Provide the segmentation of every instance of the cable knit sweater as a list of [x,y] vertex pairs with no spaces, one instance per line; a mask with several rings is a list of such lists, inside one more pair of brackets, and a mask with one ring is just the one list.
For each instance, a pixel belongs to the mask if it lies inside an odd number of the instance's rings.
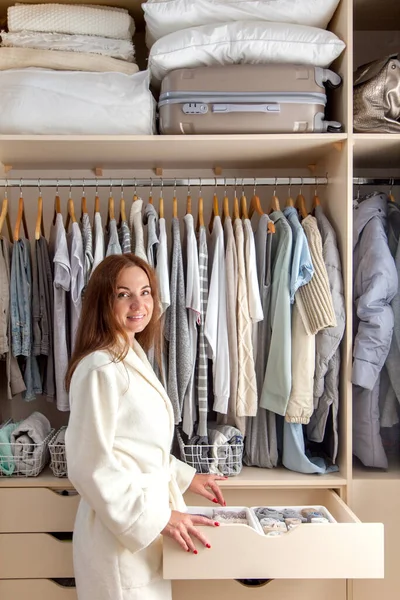
[[298,308],[308,335],[314,335],[321,330],[328,327],[334,327],[337,325],[327,271],[323,258],[322,241],[321,237],[315,217],[309,215],[301,222],[307,238],[314,269],[314,275],[310,282],[300,288],[296,297]]

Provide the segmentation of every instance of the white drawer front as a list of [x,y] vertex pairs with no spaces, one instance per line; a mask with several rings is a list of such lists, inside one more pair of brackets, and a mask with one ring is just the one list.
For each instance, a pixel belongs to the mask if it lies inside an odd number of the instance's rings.
[[342,500],[334,492],[327,490],[317,490],[313,496],[313,503],[325,506],[338,523],[305,525],[299,527],[279,537],[267,537],[244,525],[225,526],[217,528],[204,527],[204,532],[211,544],[211,550],[197,544],[198,555],[183,552],[175,542],[168,538],[164,539],[164,577],[168,579],[233,579],[256,578],[287,579],[329,579],[384,578],[384,533],[382,524],[361,523]]
[[27,579],[15,580],[11,579],[9,580],[0,580],[0,598],[3,600],[15,600],[25,598],[31,600],[77,600],[76,588],[71,588],[62,586],[53,581],[46,579]]
[[60,578],[67,578],[74,577],[72,554],[72,541],[61,541],[48,534],[29,533],[27,534],[0,534],[0,579]]
[[73,531],[75,517],[80,497],[76,495],[64,496],[50,489],[44,488],[23,488],[6,488],[0,489],[0,533],[57,532],[68,532]]

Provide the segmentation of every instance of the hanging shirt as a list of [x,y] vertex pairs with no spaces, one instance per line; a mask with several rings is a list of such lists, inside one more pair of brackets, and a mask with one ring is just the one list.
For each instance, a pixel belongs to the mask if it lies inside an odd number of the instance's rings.
[[172,218],[171,277],[170,284],[171,304],[166,312],[164,336],[168,342],[168,365],[167,388],[174,411],[175,425],[182,421],[182,411],[183,403],[192,372],[191,348],[186,307],[184,276],[179,222],[178,218]]
[[214,403],[213,407],[216,412],[226,414],[228,409],[230,382],[229,351],[226,308],[226,283],[224,253],[224,244],[223,231],[220,216],[215,216],[209,245],[210,269],[209,295],[205,325],[205,334],[209,347],[209,356],[212,360],[213,364]]
[[0,237],[0,289],[1,295],[0,302],[3,317],[6,323],[5,335],[2,339],[2,353],[6,354],[7,399],[11,400],[16,395],[25,391],[26,387],[22,376],[18,362],[12,352],[11,343],[11,317],[9,297],[10,291],[10,269],[12,249],[11,243],[5,238]]
[[84,259],[84,286],[86,287],[88,283],[93,266],[94,257],[93,256],[93,245],[92,230],[88,213],[84,213],[82,216],[82,220],[81,227],[83,243]]
[[12,350],[15,357],[20,356],[25,358],[21,359],[24,365],[23,374],[26,390],[23,395],[26,401],[34,400],[37,394],[42,394],[42,385],[38,366],[36,358],[33,354],[33,327],[31,314],[32,306],[32,278],[30,245],[28,239],[21,238],[13,244],[10,280],[10,303],[12,342]]
[[255,416],[257,412],[257,390],[252,338],[252,324],[250,316],[248,301],[249,296],[247,286],[247,282],[245,262],[244,233],[243,223],[241,219],[235,219],[233,226],[236,244],[238,273],[237,308],[236,312],[237,316],[238,348],[238,380],[237,403],[237,414],[242,417],[249,416]]
[[198,402],[198,422],[197,435],[205,439],[205,444],[207,442],[208,386],[208,363],[206,341],[204,333],[205,317],[207,312],[208,296],[208,254],[206,228],[201,226],[198,233],[198,252],[199,272],[200,294],[200,324],[198,334],[198,342],[196,372],[196,387]]
[[271,301],[271,341],[263,387],[261,393],[260,406],[281,415],[285,415],[292,384],[291,373],[291,314],[290,291],[290,262],[292,250],[292,234],[290,226],[281,211],[275,211],[269,215],[274,222],[276,231],[272,237],[272,278]]
[[77,330],[82,307],[82,294],[84,286],[84,260],[82,235],[78,223],[72,223],[72,230],[68,237],[70,256],[71,282],[70,287],[70,309],[71,319],[70,323],[71,355],[74,349]]
[[235,240],[231,217],[226,217],[224,223],[225,257],[226,281],[227,313],[228,338],[229,350],[230,378],[230,395],[228,407],[227,423],[236,426],[241,432],[244,436],[246,429],[246,419],[237,415],[238,366],[238,347],[237,324],[237,296],[238,278],[237,255]]
[[50,256],[53,257],[54,277],[54,357],[57,400],[57,408],[62,411],[69,411],[69,398],[65,388],[64,382],[69,360],[69,351],[68,344],[69,338],[67,326],[67,306],[66,293],[70,291],[71,285],[71,269],[65,229],[61,213],[56,215],[56,221],[50,232],[50,240],[49,244]]
[[290,287],[290,295],[291,303],[293,304],[296,291],[303,285],[309,282],[313,276],[314,270],[307,240],[303,229],[300,222],[297,210],[293,207],[286,207],[283,212],[292,230],[293,242],[291,264]]
[[130,253],[132,252],[131,247],[131,236],[128,223],[126,221],[122,221],[118,230],[119,241],[121,248],[123,254]]
[[[262,306],[264,318],[257,326],[257,342],[258,350],[255,363],[258,395],[258,405],[260,400],[265,374],[271,339],[271,314],[272,242],[273,234],[268,232],[269,215],[264,214],[260,218],[255,236],[257,271]],[[263,408],[259,405],[256,416],[247,420],[247,426],[245,442],[245,463],[250,466],[256,466],[264,468],[271,468],[277,466],[278,458],[276,423],[276,417],[274,413]]]
[[142,259],[146,262],[148,262],[144,243],[144,235],[142,217],[143,200],[141,198],[137,198],[137,199],[133,201],[130,211],[129,222],[131,232],[132,248],[132,252],[137,256]]
[[252,329],[253,351],[254,361],[257,353],[257,327],[255,326],[258,322],[262,321],[264,317],[261,303],[259,287],[257,276],[256,254],[255,250],[254,235],[249,218],[243,220],[244,238],[244,249],[246,273],[249,313],[253,325]]
[[162,310],[163,313],[170,305],[170,292],[169,279],[168,256],[167,240],[165,218],[159,218],[159,244],[157,248],[156,263],[156,272],[159,288],[159,292]]
[[156,268],[157,260],[157,252],[159,241],[157,234],[157,227],[158,217],[155,206],[150,203],[146,205],[144,213],[143,221],[147,226],[147,260],[151,267]]
[[115,219],[111,219],[109,222],[108,237],[108,242],[107,247],[106,256],[114,255],[118,255],[122,254],[122,250],[120,245],[118,232],[117,228],[117,224]]
[[308,424],[314,408],[313,391],[315,364],[315,335],[308,335],[298,311],[297,300],[299,288],[310,281],[314,272],[307,240],[299,219],[297,211],[294,207],[289,207],[284,210],[284,214],[287,219],[292,231],[292,250],[290,284],[290,297],[292,304],[296,298],[292,311],[292,386],[285,417],[288,422]]
[[94,218],[94,256],[92,268],[90,275],[92,274],[95,269],[100,263],[104,258],[105,254],[104,243],[104,233],[102,223],[101,213],[96,212]]
[[192,438],[194,423],[196,419],[195,392],[194,386],[195,382],[194,375],[197,351],[198,327],[200,325],[201,317],[200,282],[197,245],[192,214],[186,214],[183,219],[185,228],[186,256],[186,306],[188,313],[188,330],[189,334],[192,369],[189,383],[185,394],[183,410],[183,431]]

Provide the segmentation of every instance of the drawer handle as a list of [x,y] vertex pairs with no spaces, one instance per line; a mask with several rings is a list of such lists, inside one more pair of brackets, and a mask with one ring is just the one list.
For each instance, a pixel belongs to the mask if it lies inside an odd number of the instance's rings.
[[236,579],[235,581],[239,583],[241,585],[248,588],[258,588],[263,587],[270,583],[271,582],[275,580],[273,579]]

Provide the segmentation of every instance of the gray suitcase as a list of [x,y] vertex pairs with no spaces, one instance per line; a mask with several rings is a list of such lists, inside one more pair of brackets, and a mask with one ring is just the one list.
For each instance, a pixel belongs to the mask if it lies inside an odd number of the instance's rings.
[[325,110],[327,99],[324,84],[336,87],[341,84],[341,77],[328,69],[310,66],[283,64],[256,65],[246,64],[180,69],[170,72],[163,80],[158,104],[160,123],[160,133],[165,134],[240,134],[310,132],[341,131],[341,124],[336,121],[325,121]]

